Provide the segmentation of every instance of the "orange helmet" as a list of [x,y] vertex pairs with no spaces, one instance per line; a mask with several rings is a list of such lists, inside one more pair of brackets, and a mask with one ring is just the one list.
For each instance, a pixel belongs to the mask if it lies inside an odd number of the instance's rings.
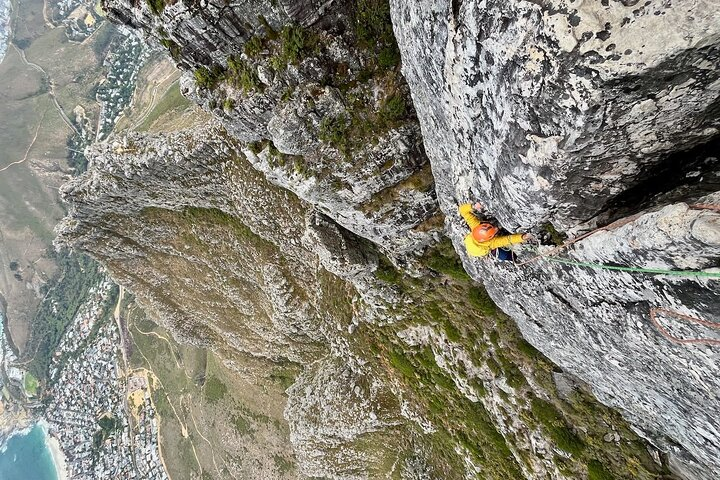
[[499,229],[491,224],[487,223],[482,223],[471,230],[473,239],[477,242],[483,242],[487,241],[491,239],[497,234]]

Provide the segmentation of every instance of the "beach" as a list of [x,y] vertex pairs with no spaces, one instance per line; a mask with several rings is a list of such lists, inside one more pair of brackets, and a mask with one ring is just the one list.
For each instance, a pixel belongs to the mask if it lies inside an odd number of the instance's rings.
[[45,431],[46,445],[51,453],[54,464],[55,464],[58,480],[68,480],[69,477],[66,458],[60,447],[59,441],[50,433],[47,423],[41,420],[40,424]]

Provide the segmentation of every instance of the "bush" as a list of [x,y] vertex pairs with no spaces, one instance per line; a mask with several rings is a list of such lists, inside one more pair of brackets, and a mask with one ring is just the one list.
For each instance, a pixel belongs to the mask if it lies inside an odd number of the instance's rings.
[[298,63],[306,46],[306,43],[308,36],[305,32],[302,27],[295,25],[288,25],[281,30],[282,53],[283,57],[290,63]]
[[390,14],[390,6],[388,0],[358,0],[355,4],[354,21],[355,33],[361,46],[368,48],[374,48],[379,45],[383,46],[396,45]]
[[349,150],[349,140],[350,122],[345,116],[341,115],[336,117],[325,117],[322,121],[319,128],[319,139],[323,142],[336,148],[343,153],[347,154]]
[[253,67],[246,64],[241,59],[234,57],[230,57],[228,60],[228,67],[226,75],[227,81],[236,88],[241,88],[245,93],[256,90],[261,90],[261,84],[256,71]]
[[393,122],[403,119],[407,113],[407,104],[402,95],[393,95],[385,101],[380,110],[380,116],[384,121]]
[[205,67],[200,67],[194,71],[195,80],[198,86],[202,88],[206,88],[212,90],[217,84],[220,78],[220,74],[215,67],[212,71]]
[[378,267],[375,273],[377,278],[388,283],[399,284],[402,278],[402,275],[386,257],[380,256]]
[[160,15],[163,11],[165,7],[165,3],[164,0],[146,0],[148,6],[152,12],[156,15]]
[[232,111],[234,109],[235,103],[233,99],[228,98],[227,100],[226,98],[223,104],[223,110],[228,113]]
[[401,59],[399,50],[395,44],[384,47],[381,51],[378,56],[378,66],[383,70],[389,70],[393,68],[399,64]]
[[444,330],[447,338],[452,342],[460,342],[462,339],[462,335],[460,331],[454,326],[450,320],[445,319],[444,324]]
[[244,46],[244,51],[247,56],[251,58],[255,58],[262,52],[263,48],[263,43],[261,38],[257,36],[253,36]]
[[390,352],[390,357],[389,359],[394,368],[403,375],[408,378],[415,378],[415,368],[411,362],[405,357],[403,353],[394,350]]
[[486,315],[494,315],[497,311],[497,307],[487,293],[484,288],[478,286],[474,286],[468,291],[468,296],[470,303],[482,313]]

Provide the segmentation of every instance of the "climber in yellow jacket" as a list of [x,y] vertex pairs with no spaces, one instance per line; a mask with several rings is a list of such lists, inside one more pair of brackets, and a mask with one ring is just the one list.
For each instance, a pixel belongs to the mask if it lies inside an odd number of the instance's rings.
[[468,254],[474,257],[482,257],[486,256],[492,252],[501,260],[514,260],[513,254],[504,248],[514,244],[518,244],[530,240],[531,234],[520,234],[502,235],[498,236],[499,228],[478,218],[472,210],[482,211],[482,207],[478,202],[474,206],[468,203],[459,206],[459,213],[464,218],[472,232],[465,236],[464,241]]

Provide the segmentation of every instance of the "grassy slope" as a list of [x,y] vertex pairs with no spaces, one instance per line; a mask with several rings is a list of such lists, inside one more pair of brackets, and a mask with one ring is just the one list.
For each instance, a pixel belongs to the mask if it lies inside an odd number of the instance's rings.
[[173,479],[194,478],[202,473],[205,478],[228,478],[229,473],[250,472],[256,462],[269,462],[276,466],[277,478],[295,478],[294,460],[287,444],[289,433],[287,425],[282,416],[283,400],[288,377],[295,374],[273,365],[254,365],[257,361],[248,358],[244,368],[266,372],[248,379],[225,367],[218,358],[206,350],[176,343],[168,332],[145,317],[138,308],[133,308],[130,323],[130,331],[135,344],[130,360],[133,368],[149,368],[157,377],[162,385],[155,385],[153,397],[161,419],[161,444],[164,460]]
[[[452,377],[467,380],[478,397],[497,395],[492,404],[501,403],[501,409],[522,420],[529,429],[537,428],[558,447],[545,458],[555,464],[562,473],[582,479],[590,467],[592,478],[651,479],[664,472],[653,462],[644,445],[617,413],[601,405],[586,390],[576,390],[567,402],[559,397],[552,379],[554,365],[523,340],[513,322],[495,307],[485,292],[465,275],[449,245],[445,242],[422,259],[440,275],[416,279],[404,276],[387,265],[378,271],[378,276],[405,293],[413,301],[401,312],[407,320],[382,328],[362,324],[357,337],[365,339],[362,349],[367,356],[379,358],[397,378],[408,384],[413,392],[413,402],[422,407],[434,424],[443,426],[438,432],[429,436],[429,443],[440,463],[441,470],[436,472],[439,478],[458,478],[462,469],[459,457],[454,454],[452,445],[461,444],[476,463],[483,466],[485,478],[519,478],[519,464],[530,460],[530,451],[520,450],[519,458],[510,456],[508,448],[523,443],[518,439],[498,434],[504,427],[493,423],[482,402],[471,402],[461,395]],[[397,333],[413,326],[429,326],[469,354],[473,364],[491,375],[491,379],[474,377],[459,362],[449,368],[440,368],[434,354],[427,346],[410,346],[398,338]],[[604,442],[602,436],[611,431],[617,431],[622,439],[618,444]],[[503,389],[493,388],[500,384],[512,387]]]

